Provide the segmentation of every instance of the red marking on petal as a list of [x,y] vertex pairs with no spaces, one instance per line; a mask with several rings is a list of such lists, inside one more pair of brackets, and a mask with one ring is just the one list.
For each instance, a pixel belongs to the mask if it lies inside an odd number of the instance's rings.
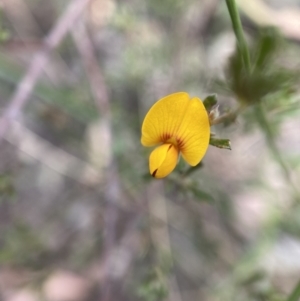
[[182,149],[184,146],[184,141],[179,138],[176,138],[177,144],[179,149]]
[[161,136],[161,140],[164,142],[165,142],[172,137],[171,136],[171,135],[167,133],[165,133]]
[[156,174],[158,170],[158,169],[154,170],[154,172],[152,174],[152,175],[154,178]]

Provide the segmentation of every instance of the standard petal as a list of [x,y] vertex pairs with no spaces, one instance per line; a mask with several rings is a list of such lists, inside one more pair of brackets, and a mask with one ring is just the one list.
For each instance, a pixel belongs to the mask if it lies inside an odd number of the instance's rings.
[[177,149],[174,145],[170,144],[164,144],[154,149],[150,155],[149,160],[149,167],[151,175],[156,178],[162,178],[166,176],[172,172],[176,166],[178,160],[178,156],[179,154]]
[[190,101],[187,93],[183,92],[179,92],[167,96],[161,99],[154,104],[148,112],[145,117],[142,127],[142,136],[141,141],[142,145],[147,146],[151,146],[166,142],[172,137],[173,137],[178,130]]
[[190,100],[184,116],[180,126],[177,132],[178,145],[183,157],[190,165],[194,166],[198,164],[206,153],[209,144],[210,132],[210,125],[209,121],[208,114],[202,102],[199,98],[194,97]]

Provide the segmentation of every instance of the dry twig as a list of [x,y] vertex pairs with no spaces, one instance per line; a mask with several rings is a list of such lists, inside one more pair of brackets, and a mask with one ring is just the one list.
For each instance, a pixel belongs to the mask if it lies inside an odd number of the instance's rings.
[[[97,59],[91,39],[86,29],[85,24],[81,21],[72,33],[83,62],[87,76],[88,77],[95,102],[107,130],[107,135],[112,138],[111,119],[111,110],[107,88],[100,68]],[[107,205],[104,216],[104,248],[103,259],[109,258],[117,243],[116,236],[116,228],[119,215],[118,204],[121,198],[121,186],[116,164],[113,159],[113,155],[111,155],[110,160],[107,164],[105,195],[107,201]],[[107,301],[113,299],[112,295],[113,293],[112,287],[115,280],[110,270],[110,264],[106,263],[103,270],[102,279],[99,279],[102,285],[102,296],[101,300]],[[111,138],[107,140],[111,142]]]
[[11,121],[9,130],[6,134],[6,140],[13,145],[20,151],[33,159],[38,161],[60,174],[73,179],[81,184],[91,186],[99,185],[103,179],[103,175],[92,165],[80,159],[53,145],[49,142],[42,138],[25,127],[20,123],[16,121]]
[[33,59],[25,75],[18,85],[16,91],[8,102],[8,105],[3,114],[0,120],[0,141],[2,140],[7,130],[11,120],[16,118],[20,113],[26,103],[29,99],[29,97],[41,73],[47,64],[51,51],[57,47],[68,32],[76,20],[82,13],[90,0],[73,0],[69,5],[64,14],[60,18],[50,33],[45,39],[43,48]]

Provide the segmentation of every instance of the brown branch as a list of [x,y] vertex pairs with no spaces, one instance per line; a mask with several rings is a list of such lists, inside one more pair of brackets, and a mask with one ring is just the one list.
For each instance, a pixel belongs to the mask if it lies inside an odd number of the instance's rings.
[[26,103],[41,73],[47,64],[51,51],[57,47],[68,32],[76,20],[82,13],[87,5],[91,0],[73,0],[69,5],[64,14],[60,18],[50,33],[45,39],[43,48],[33,59],[26,73],[8,103],[8,105],[4,112],[0,121],[0,141],[2,140],[7,130],[11,120],[18,116]]
[[104,78],[100,69],[93,45],[90,38],[85,26],[82,21],[77,23],[76,30],[72,30],[72,35],[82,59],[86,73],[88,77],[95,103],[98,109],[100,114],[107,119],[110,119],[110,106],[108,93]]
[[[107,134],[110,138],[109,141],[111,141],[112,134],[111,123],[111,111],[108,93],[103,74],[102,74],[91,39],[84,23],[83,22],[79,22],[77,27],[72,32],[73,38],[80,54],[88,78],[95,102],[107,130]],[[104,217],[104,250],[102,258],[105,260],[111,255],[117,243],[116,234],[117,220],[118,222],[119,214],[118,203],[120,202],[122,193],[121,190],[121,185],[116,164],[113,160],[113,155],[110,155],[110,161],[106,165],[107,170],[106,177],[105,198],[107,202]],[[113,300],[113,284],[117,281],[111,276],[110,265],[111,264],[107,263],[102,274],[103,279],[99,279],[102,289],[102,293],[101,300],[106,301]],[[112,153],[112,149],[110,146],[110,150]]]
[[57,147],[25,127],[20,123],[16,121],[11,121],[10,126],[5,138],[9,143],[13,145],[21,152],[36,160],[61,175],[71,178],[80,183],[92,187],[99,186],[99,183],[102,183],[104,175],[90,163],[80,159]]
[[25,37],[27,39],[33,36],[41,36],[42,32],[40,28],[34,19],[30,10],[30,9],[24,0],[13,0],[15,1],[7,0],[2,0],[3,9],[11,24],[18,36],[21,38]]

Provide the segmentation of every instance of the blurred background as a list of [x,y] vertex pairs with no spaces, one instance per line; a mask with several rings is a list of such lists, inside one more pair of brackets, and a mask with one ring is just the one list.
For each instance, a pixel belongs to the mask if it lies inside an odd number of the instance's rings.
[[[250,76],[243,71],[225,1],[217,0],[125,0],[0,0],[0,7],[0,188],[0,301],[95,301],[139,300],[146,301],[286,300],[297,301],[290,295],[300,280],[300,103],[299,79],[300,61],[300,0],[237,0],[254,68]],[[165,180],[153,180],[148,173],[148,157],[151,150],[140,145],[140,129],[144,116],[153,103],[163,96],[176,91],[185,91],[202,99],[213,93],[217,93],[220,115],[236,112],[222,124],[214,126],[212,130],[217,137],[231,140],[232,151],[210,146],[199,168],[190,169],[183,161]]]

